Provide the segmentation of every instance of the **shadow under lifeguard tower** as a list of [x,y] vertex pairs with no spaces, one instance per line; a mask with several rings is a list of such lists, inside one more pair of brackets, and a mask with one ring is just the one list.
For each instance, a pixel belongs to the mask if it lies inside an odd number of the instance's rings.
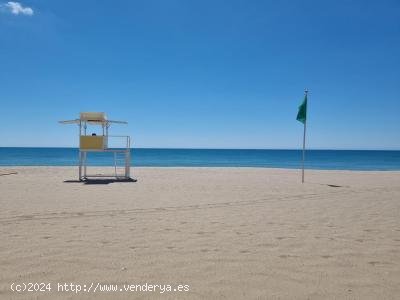
[[[126,181],[133,182],[137,181],[130,177],[130,167],[131,159],[130,136],[114,135],[109,135],[109,129],[111,124],[127,124],[127,122],[123,121],[108,120],[105,113],[101,112],[81,112],[79,119],[60,121],[61,124],[77,124],[79,128],[79,181],[95,182],[98,183],[103,180],[109,183],[111,181]],[[88,165],[87,158],[89,152],[98,153],[109,153],[113,155],[114,161],[114,174],[87,174]],[[93,134],[87,135],[87,125],[101,126],[102,131],[102,135]],[[122,140],[121,147],[113,148],[109,148],[109,138],[116,138]],[[123,174],[117,172],[121,167],[118,165],[122,162]]]

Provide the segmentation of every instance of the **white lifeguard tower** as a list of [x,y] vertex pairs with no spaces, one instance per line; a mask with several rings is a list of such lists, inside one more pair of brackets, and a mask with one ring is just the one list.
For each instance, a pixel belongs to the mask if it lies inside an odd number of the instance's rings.
[[[130,136],[113,135],[109,135],[109,128],[111,124],[127,124],[127,122],[123,121],[108,120],[104,112],[81,112],[79,119],[59,121],[62,124],[77,124],[79,127],[79,180],[81,181],[86,180],[92,177],[114,177],[117,179],[130,180],[130,166],[131,160],[130,155]],[[114,174],[87,174],[87,157],[89,152],[104,152],[113,154],[114,158]],[[87,135],[87,125],[96,125],[102,127],[102,135],[93,134]],[[117,147],[109,148],[109,138],[115,138],[122,139],[121,147]],[[121,154],[123,158],[122,157],[124,174],[118,174],[119,167],[117,162],[121,162]]]

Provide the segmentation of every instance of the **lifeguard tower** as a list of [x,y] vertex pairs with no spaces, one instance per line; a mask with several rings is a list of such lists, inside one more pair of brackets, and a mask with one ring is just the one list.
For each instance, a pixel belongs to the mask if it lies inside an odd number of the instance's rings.
[[[86,180],[92,177],[114,177],[117,179],[130,180],[130,136],[109,135],[109,129],[112,124],[127,124],[127,122],[123,121],[108,120],[104,112],[81,112],[79,119],[59,121],[62,124],[77,124],[79,127],[79,180],[81,181]],[[101,152],[113,154],[114,162],[114,174],[87,174],[87,157],[89,152]],[[102,134],[87,134],[87,129],[88,125],[101,126]],[[120,146],[118,147],[109,148],[109,138],[115,138],[120,139]],[[124,171],[121,175],[118,172],[121,167],[118,163],[120,163],[123,162],[122,167]]]

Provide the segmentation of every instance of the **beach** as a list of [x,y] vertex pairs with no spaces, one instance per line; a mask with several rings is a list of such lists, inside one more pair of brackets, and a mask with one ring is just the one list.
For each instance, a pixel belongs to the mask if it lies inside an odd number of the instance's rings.
[[[133,175],[138,182],[92,182],[88,184],[77,181],[77,167],[1,167],[0,178],[0,299],[125,299],[129,298],[152,299],[400,299],[400,171],[338,171],[306,170],[306,184],[301,184],[300,170],[256,168],[133,168]],[[141,284],[184,286],[184,291],[134,291],[119,290],[114,292],[88,291],[73,292],[57,290],[59,283],[73,283],[89,289],[92,284],[113,284],[122,289],[124,285]],[[12,283],[51,283],[51,291],[33,292],[12,292]]]

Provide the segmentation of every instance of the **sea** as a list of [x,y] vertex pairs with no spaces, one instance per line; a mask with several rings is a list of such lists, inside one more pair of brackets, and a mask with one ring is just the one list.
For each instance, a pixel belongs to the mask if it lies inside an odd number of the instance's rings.
[[[235,149],[171,149],[149,148],[133,148],[131,152],[131,166],[156,167],[247,167],[270,168],[282,168],[297,169],[302,167],[302,150]],[[400,151],[368,150],[306,150],[305,168],[310,169],[337,170],[369,170],[373,171],[400,170]],[[78,162],[78,148],[40,148],[18,147],[0,147],[0,166],[76,166]],[[114,166],[114,156],[110,153],[89,153],[88,158],[88,164],[95,166]]]

